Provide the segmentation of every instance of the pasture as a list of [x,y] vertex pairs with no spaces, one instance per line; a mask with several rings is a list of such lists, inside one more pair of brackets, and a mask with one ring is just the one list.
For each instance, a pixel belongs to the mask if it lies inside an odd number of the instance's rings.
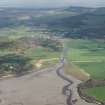
[[94,87],[96,88],[83,89],[82,91],[88,95],[91,96],[93,96],[97,99],[103,102],[105,102],[105,87]]
[[67,41],[66,45],[67,49],[67,54],[66,56],[68,61],[70,61],[80,68],[82,69],[91,75],[91,78],[98,79],[105,79],[104,74],[105,76],[105,41],[103,40],[91,40],[75,39],[69,39],[71,40]]
[[[84,39],[86,40],[80,39],[69,39],[71,40],[67,40],[65,45],[66,47],[67,52],[66,57],[68,61],[73,63],[74,65],[74,66],[78,67],[77,71],[83,70],[85,72],[89,74],[91,79],[104,80],[105,80],[105,40],[88,40]],[[97,98],[98,100],[105,101],[105,87],[97,87],[93,88],[85,89],[82,91],[84,92],[90,96],[93,96]],[[84,73],[80,74],[83,78],[82,74]],[[68,71],[70,71],[69,69]],[[78,77],[77,75],[76,77]]]

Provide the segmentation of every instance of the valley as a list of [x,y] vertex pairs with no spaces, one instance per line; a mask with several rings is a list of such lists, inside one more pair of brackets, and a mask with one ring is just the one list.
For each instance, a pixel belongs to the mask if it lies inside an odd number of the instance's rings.
[[[93,83],[86,88],[80,87],[81,92],[88,97],[94,98],[103,105],[105,104],[105,85],[103,85],[105,81],[105,29],[104,31],[105,25],[105,8],[103,7],[98,8],[76,7],[71,7],[67,8],[43,9],[6,8],[2,8],[0,11],[0,105],[31,105],[35,104],[40,105],[57,105],[96,105],[96,102],[87,102],[81,98],[81,96],[78,91],[80,83],[83,85],[88,82]],[[97,81],[102,81],[101,87]],[[94,81],[96,81],[98,85],[94,85]],[[62,88],[65,90],[63,92]]]

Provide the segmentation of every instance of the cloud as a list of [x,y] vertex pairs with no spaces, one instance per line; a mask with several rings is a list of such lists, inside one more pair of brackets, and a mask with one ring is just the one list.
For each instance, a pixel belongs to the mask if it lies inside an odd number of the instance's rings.
[[72,0],[70,1],[72,5],[82,6],[93,7],[99,7],[103,6],[101,7],[105,6],[105,0]]
[[70,5],[77,6],[105,6],[105,0],[0,0],[0,6],[6,6],[21,7],[57,7],[72,6]]
[[0,6],[15,6],[22,7],[23,5],[23,7],[27,6],[32,7],[30,6],[34,7],[32,6],[39,7],[56,7],[67,6],[68,4],[69,2],[70,4],[70,0],[0,0]]

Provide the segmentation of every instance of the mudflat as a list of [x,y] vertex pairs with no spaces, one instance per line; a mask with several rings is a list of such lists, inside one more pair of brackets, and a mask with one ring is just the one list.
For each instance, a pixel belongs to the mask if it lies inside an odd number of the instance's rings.
[[[39,72],[35,72],[31,74],[28,74],[28,75],[16,78],[12,78],[7,80],[1,80],[0,83],[0,105],[74,105],[74,103],[71,101],[76,99],[77,101],[75,104],[76,105],[94,105],[96,104],[88,103],[87,103],[80,98],[77,91],[77,86],[80,81],[71,76],[67,76],[63,74],[63,68],[58,69],[54,68],[52,69],[46,70]],[[70,84],[68,88],[72,91],[67,91],[66,95],[62,94],[62,88],[63,90],[66,85],[67,85]],[[71,84],[68,81],[74,81],[73,82],[72,84]],[[56,73],[59,72],[61,76],[60,76]],[[71,96],[69,99],[69,94],[71,94]],[[67,82],[66,79],[67,77],[68,79],[68,80]]]

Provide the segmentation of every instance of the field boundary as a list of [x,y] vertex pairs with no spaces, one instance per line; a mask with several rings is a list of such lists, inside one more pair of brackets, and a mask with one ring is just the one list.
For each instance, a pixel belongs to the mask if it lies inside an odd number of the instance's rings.
[[88,61],[85,60],[83,61],[71,61],[74,63],[86,63],[84,62],[88,63],[95,62],[99,62],[99,63],[104,61],[102,60],[86,60]]
[[78,92],[80,97],[87,102],[92,103],[94,103],[100,105],[105,105],[105,102],[103,102],[97,99],[96,97],[87,95],[86,93],[82,92],[82,89],[87,89],[92,88],[105,86],[105,80],[93,80],[91,79],[83,83],[80,83],[77,88],[78,88]]

